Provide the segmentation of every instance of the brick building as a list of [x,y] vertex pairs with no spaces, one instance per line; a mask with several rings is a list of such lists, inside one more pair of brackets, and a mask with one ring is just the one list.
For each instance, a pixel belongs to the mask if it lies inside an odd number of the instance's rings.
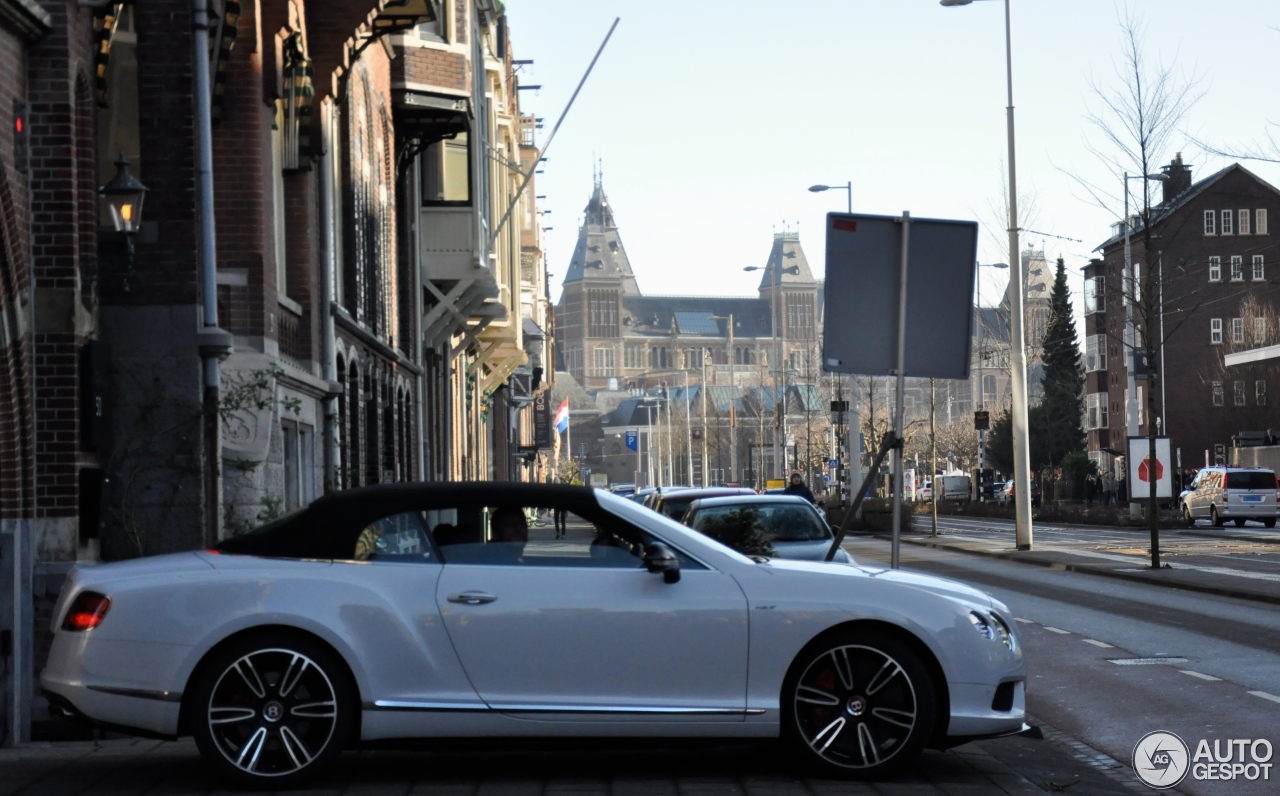
[[[1137,283],[1156,288],[1147,298],[1155,303],[1157,327],[1149,331],[1138,317],[1139,348],[1148,334],[1165,341],[1154,368],[1145,367],[1140,355],[1135,370],[1139,435],[1146,436],[1149,421],[1157,422],[1157,432],[1168,435],[1183,467],[1194,469],[1216,460],[1227,461],[1233,436],[1278,425],[1267,392],[1277,384],[1274,360],[1227,367],[1223,359],[1228,353],[1279,342],[1280,285],[1276,276],[1277,243],[1268,223],[1280,210],[1280,192],[1236,163],[1196,183],[1180,155],[1164,168],[1163,194],[1150,214],[1154,251],[1144,252],[1141,216],[1131,218],[1131,255]],[[1085,268],[1086,420],[1090,456],[1105,470],[1115,469],[1115,456],[1124,452],[1126,435],[1127,373],[1123,336],[1125,309],[1123,290],[1124,246],[1123,223],[1116,223],[1112,236],[1099,247],[1102,256]],[[1147,417],[1146,395],[1155,391],[1155,418]]]
[[[192,5],[175,0],[84,4],[69,0],[0,0],[0,389],[0,667],[1,744],[23,740],[42,711],[32,687],[50,606],[71,563],[200,547],[306,503],[325,490],[416,478],[539,477],[512,454],[532,440],[532,408],[552,324],[533,188],[521,179],[539,161],[535,119],[519,114],[516,69],[501,5],[489,0],[312,0],[214,0],[208,32],[209,94],[197,95]],[[121,154],[129,173],[147,186],[140,228],[129,238],[117,231],[98,189],[114,177]],[[211,168],[200,168],[204,140],[212,150]]]

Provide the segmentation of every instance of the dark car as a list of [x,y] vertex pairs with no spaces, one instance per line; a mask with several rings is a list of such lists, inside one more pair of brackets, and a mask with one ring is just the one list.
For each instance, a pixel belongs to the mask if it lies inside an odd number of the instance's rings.
[[703,488],[687,488],[671,489],[658,493],[649,506],[675,520],[679,521],[693,501],[705,498],[722,497],[745,495],[755,495],[755,490],[745,487],[707,487]]
[[[741,521],[750,521],[756,531],[768,539],[777,558],[816,561],[823,561],[835,535],[820,512],[807,500],[798,496],[766,494],[703,498],[693,501],[681,519],[684,524],[703,532],[714,519],[732,517]],[[841,563],[853,563],[852,558],[842,549],[838,549],[833,561]]]

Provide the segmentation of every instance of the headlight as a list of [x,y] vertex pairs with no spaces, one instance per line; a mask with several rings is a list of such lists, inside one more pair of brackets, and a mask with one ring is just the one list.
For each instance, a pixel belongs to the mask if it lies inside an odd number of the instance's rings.
[[970,621],[978,632],[989,640],[998,641],[1008,648],[1013,649],[1014,643],[1012,631],[1002,618],[994,612],[989,617],[976,611],[972,611],[967,615]]

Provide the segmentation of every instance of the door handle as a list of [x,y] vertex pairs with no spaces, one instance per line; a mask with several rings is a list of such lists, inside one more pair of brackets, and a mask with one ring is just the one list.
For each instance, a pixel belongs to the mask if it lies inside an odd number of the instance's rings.
[[478,605],[491,603],[496,601],[497,597],[493,595],[481,592],[476,592],[472,591],[447,596],[448,602],[469,605]]

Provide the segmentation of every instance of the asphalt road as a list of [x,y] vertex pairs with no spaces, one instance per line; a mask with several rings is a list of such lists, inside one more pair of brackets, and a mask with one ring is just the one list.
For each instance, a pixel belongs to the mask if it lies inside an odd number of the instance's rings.
[[[1232,739],[1265,739],[1280,748],[1280,615],[1273,606],[1016,563],[941,549],[902,545],[901,566],[947,576],[982,587],[1010,605],[1024,635],[1032,672],[1028,696],[1029,713],[1112,757],[1128,763],[1140,737],[1157,730],[1174,732],[1190,745],[1193,761],[1198,742]],[[1259,794],[1280,792],[1280,770],[1274,770],[1269,781],[1196,781],[1188,776],[1176,790],[1190,794]],[[1124,542],[1128,531],[1036,527],[1037,545]],[[861,562],[888,562],[888,540],[860,537],[844,545]],[[987,520],[948,521],[947,527],[963,533],[1012,534]],[[1272,552],[1251,569],[1280,568]],[[1218,529],[1198,528],[1197,533],[1217,534]],[[1261,527],[1225,531],[1261,532]],[[1113,662],[1127,660],[1144,665],[1124,665]],[[1233,557],[1228,566],[1243,566]]]
[[[1243,577],[1270,579],[1280,582],[1280,529],[1269,529],[1252,520],[1243,527],[1214,528],[1206,521],[1198,521],[1195,527],[1161,529],[1160,536],[1162,562],[1176,566],[1236,570]],[[1146,528],[1124,528],[1035,523],[1034,541],[1039,549],[1066,549],[1076,554],[1110,560],[1127,559],[1140,567],[1149,562],[1150,534]],[[1004,519],[939,515],[940,533],[959,538],[984,540],[1005,549],[1014,548],[1014,522]],[[929,516],[915,516],[915,528],[930,529]]]

